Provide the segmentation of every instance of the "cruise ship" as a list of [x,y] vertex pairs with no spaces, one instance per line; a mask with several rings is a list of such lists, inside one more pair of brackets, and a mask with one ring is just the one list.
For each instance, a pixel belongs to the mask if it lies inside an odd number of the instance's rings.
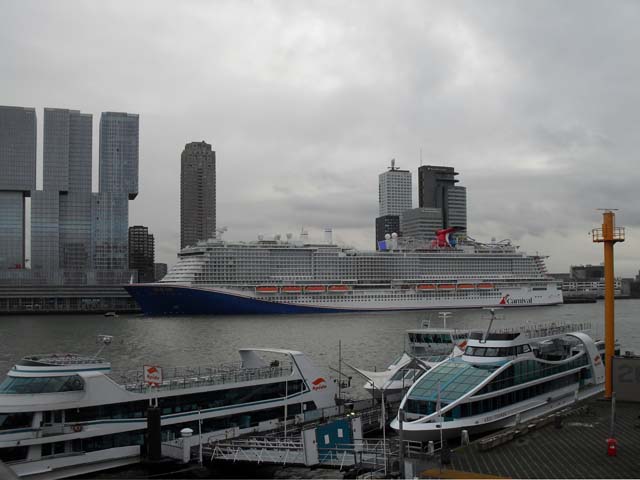
[[595,342],[585,331],[591,327],[585,324],[553,324],[527,325],[517,329],[494,331],[471,331],[462,356],[448,358],[430,369],[414,382],[399,406],[405,412],[401,428],[398,416],[390,423],[393,429],[402,430],[406,439],[426,442],[458,437],[463,429],[473,434],[516,425],[567,406],[603,391],[605,374],[603,363],[604,342]]
[[[225,438],[272,429],[280,425],[284,416],[291,422],[313,414],[318,410],[336,405],[337,386],[330,377],[315,367],[303,353],[291,350],[253,348],[239,350],[241,362],[234,364],[165,368],[155,366],[124,373],[112,372],[110,362],[98,357],[66,353],[26,356],[14,366],[0,385],[0,460],[20,478],[39,480],[59,479],[139,462],[147,428],[147,410],[151,400],[156,401],[161,413],[162,440],[168,441],[178,437],[181,429],[188,427],[195,431],[194,441]],[[148,369],[156,383],[152,389],[142,370]]]
[[360,312],[551,305],[563,303],[560,284],[548,275],[543,256],[526,254],[507,241],[485,244],[468,239],[458,242],[446,231],[439,231],[437,240],[424,246],[391,238],[385,251],[361,251],[336,245],[329,239],[324,243],[310,243],[304,231],[300,239],[293,240],[291,235],[249,242],[230,242],[214,238],[183,249],[178,255],[179,261],[161,281],[150,284],[130,284],[124,286],[146,315],[212,314],[284,314]]

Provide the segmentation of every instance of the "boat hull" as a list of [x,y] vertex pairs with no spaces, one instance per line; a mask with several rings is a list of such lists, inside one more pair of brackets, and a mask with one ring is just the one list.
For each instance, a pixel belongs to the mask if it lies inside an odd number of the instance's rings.
[[[503,306],[538,306],[562,304],[562,296],[560,292],[550,288],[547,295],[535,297],[530,296],[530,300],[508,304],[500,303],[505,296],[499,290],[491,297],[486,297],[478,300],[457,298],[453,295],[449,298],[428,298],[417,292],[413,295],[402,293],[391,299],[385,300],[370,300],[365,292],[349,292],[350,297],[346,298],[344,292],[332,294],[328,292],[321,298],[316,294],[287,295],[286,299],[274,294],[261,295],[252,292],[213,288],[157,283],[159,284],[131,284],[123,286],[137,302],[144,313],[148,315],[199,315],[298,314],[421,310],[448,308],[477,308]],[[510,288],[509,298],[514,298],[518,295],[527,296],[526,288],[519,293]]]

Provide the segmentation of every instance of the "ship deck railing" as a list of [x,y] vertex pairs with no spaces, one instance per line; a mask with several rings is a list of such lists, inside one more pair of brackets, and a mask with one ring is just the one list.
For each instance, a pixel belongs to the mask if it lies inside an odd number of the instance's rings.
[[188,367],[179,367],[163,370],[162,382],[158,386],[151,387],[144,380],[143,371],[138,371],[110,374],[110,377],[128,391],[140,393],[147,393],[152,390],[161,391],[201,387],[215,385],[236,383],[290,376],[293,372],[293,366],[289,364],[272,365],[255,368],[242,368],[240,363],[236,365]]

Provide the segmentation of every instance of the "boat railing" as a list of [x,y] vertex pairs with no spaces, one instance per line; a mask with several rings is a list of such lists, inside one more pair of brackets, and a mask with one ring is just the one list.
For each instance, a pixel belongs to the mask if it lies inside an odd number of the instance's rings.
[[582,332],[592,330],[592,324],[589,322],[577,322],[573,323],[557,322],[550,322],[546,323],[533,325],[523,325],[519,327],[509,328],[505,328],[497,330],[493,333],[521,333],[526,338],[532,339],[564,334],[574,332]]
[[48,354],[39,354],[26,356],[21,360],[42,363],[44,366],[49,365],[66,365],[89,364],[101,364],[108,363],[105,359],[72,353],[50,353]]
[[[255,368],[242,368],[239,363],[235,368],[231,365],[220,366],[178,367],[163,370],[162,382],[158,386],[152,387],[159,391],[200,387],[221,384],[236,383],[289,376],[293,373],[293,365],[285,363]],[[129,391],[144,393],[150,388],[144,379],[142,370],[111,374],[112,379]]]

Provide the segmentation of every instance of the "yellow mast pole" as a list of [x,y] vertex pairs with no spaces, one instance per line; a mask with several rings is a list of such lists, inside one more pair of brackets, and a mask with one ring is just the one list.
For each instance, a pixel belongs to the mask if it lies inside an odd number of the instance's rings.
[[605,366],[605,398],[610,399],[612,396],[612,364],[615,346],[615,333],[614,320],[615,316],[614,289],[614,244],[620,241],[624,241],[624,228],[615,228],[615,216],[614,212],[610,210],[603,211],[603,221],[601,229],[594,229],[592,232],[594,242],[604,243],[605,296],[605,356],[604,360]]

